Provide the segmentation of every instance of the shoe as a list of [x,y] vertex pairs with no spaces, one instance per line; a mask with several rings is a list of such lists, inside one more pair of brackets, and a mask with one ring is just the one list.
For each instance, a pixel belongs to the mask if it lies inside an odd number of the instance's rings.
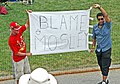
[[105,81],[100,82],[97,84],[108,84],[110,82],[107,80]]
[[106,84],[106,82],[104,81],[100,82],[97,84]]
[[106,80],[106,84],[110,83],[109,82],[109,80]]

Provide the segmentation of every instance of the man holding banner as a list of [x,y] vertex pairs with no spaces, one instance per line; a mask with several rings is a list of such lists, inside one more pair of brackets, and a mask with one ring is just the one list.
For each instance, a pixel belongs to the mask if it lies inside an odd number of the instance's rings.
[[[27,56],[31,56],[32,54],[33,53],[26,52],[26,42],[25,44],[24,39],[22,35],[23,33],[26,29],[27,27],[28,29],[29,24],[29,20],[27,20],[25,24],[21,26],[16,22],[11,22],[10,25],[10,29],[11,33],[9,38],[8,43],[13,53],[12,56],[13,63],[13,67],[15,74],[15,80],[17,81],[14,81],[18,83],[17,84],[19,83],[19,79],[23,74],[27,74],[31,73],[31,72],[28,59]],[[28,11],[26,12],[33,12],[30,10]]]
[[97,84],[108,84],[109,82],[107,78],[108,76],[109,68],[111,64],[111,50],[112,46],[111,33],[112,23],[106,12],[103,8],[103,6],[102,8],[99,4],[95,4],[94,3],[93,8],[96,8],[100,10],[102,12],[97,14],[98,24],[95,25],[93,29],[93,33],[92,31],[93,37],[92,35],[93,40],[92,43],[93,41],[91,52],[93,52],[97,41],[96,54],[98,62],[98,66],[99,65],[103,76],[101,77],[103,77],[103,81]]

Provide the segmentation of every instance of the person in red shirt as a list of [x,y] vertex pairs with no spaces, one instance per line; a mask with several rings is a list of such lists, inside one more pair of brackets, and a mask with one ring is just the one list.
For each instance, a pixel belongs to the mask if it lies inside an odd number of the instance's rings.
[[[11,33],[9,38],[8,43],[13,54],[12,53],[13,66],[15,74],[14,74],[16,82],[17,82],[17,84],[19,83],[19,79],[23,74],[27,74],[31,73],[31,72],[28,59],[27,56],[31,56],[33,54],[29,52],[26,52],[26,43],[24,41],[24,37],[22,36],[23,32],[27,29],[25,28],[28,28],[29,24],[29,20],[27,20],[27,21],[24,25],[20,26],[17,22],[12,22],[10,23],[10,27]],[[26,12],[33,12],[30,10],[28,11]]]

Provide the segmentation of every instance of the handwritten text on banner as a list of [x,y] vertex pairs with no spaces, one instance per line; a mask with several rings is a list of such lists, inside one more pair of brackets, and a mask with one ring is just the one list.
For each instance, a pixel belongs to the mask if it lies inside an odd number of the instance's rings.
[[69,11],[51,12],[35,12],[29,13],[30,25],[30,52],[34,55],[46,54],[57,53],[69,52],[78,51],[88,50],[88,41],[89,23],[89,17],[90,11],[88,10],[81,10],[77,11]]

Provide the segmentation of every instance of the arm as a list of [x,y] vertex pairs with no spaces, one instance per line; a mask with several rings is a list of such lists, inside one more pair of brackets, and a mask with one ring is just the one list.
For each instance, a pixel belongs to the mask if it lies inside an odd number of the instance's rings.
[[[19,52],[15,55],[20,56],[31,56],[33,54],[31,53],[25,53]],[[28,28],[29,24],[29,16],[28,19],[25,24],[25,27]],[[26,9],[27,14],[32,12],[32,10],[28,10],[28,12]]]
[[96,39],[92,39],[92,47],[94,50],[96,43]]
[[93,52],[95,48],[96,43],[96,39],[92,39],[92,47],[90,51],[91,52]]
[[31,56],[33,54],[31,53],[25,53],[19,52],[15,43],[16,42],[11,42],[10,40],[9,45],[13,53],[15,53],[15,55],[20,56],[26,56],[24,55],[28,56]]
[[94,3],[93,8],[98,8],[104,16],[104,17],[106,21],[106,22],[110,22],[111,21],[108,15],[104,9],[104,8],[99,5],[99,4],[95,4]]
[[33,54],[31,53],[25,53],[19,52],[15,55],[20,56],[31,56]]
[[[29,25],[29,17],[28,15],[28,20],[27,20],[25,25],[27,29]],[[32,12],[32,10],[28,10],[28,12],[26,9],[27,14]]]

